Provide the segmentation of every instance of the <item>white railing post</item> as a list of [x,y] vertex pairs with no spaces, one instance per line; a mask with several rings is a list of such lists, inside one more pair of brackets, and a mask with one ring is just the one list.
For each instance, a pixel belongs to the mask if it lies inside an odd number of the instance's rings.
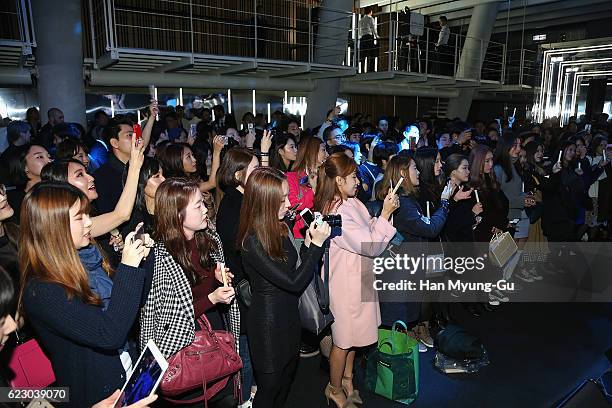
[[312,48],[313,48],[313,40],[312,19],[312,7],[309,6],[308,9],[308,62],[311,63],[313,62],[313,55],[312,57],[313,52]]
[[429,51],[429,37],[430,29],[428,28],[426,28],[426,47],[425,66],[425,72],[426,76],[429,72],[428,70],[429,62],[429,56],[430,58]]
[[258,56],[258,32],[257,11],[257,0],[254,0],[254,11],[253,15],[254,27],[254,57],[257,58]]
[[190,42],[192,58],[193,58],[194,50],[194,32],[193,11],[193,0],[190,0],[189,6],[190,22]]

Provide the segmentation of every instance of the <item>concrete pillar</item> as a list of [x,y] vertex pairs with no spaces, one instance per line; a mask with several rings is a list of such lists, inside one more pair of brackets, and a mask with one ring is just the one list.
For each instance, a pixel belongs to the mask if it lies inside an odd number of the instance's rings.
[[42,123],[46,123],[46,114],[48,109],[54,107],[60,108],[64,112],[65,122],[76,122],[86,125],[86,108],[83,75],[81,0],[32,0],[33,18],[37,44],[36,53],[36,61],[38,72],[38,98],[40,106]]
[[[467,35],[461,54],[457,70],[456,77],[460,79],[468,79],[479,80],[483,61],[498,12],[500,2],[489,2],[475,6],[471,17]],[[447,117],[452,118],[458,117],[465,121],[469,112],[474,94],[474,90],[468,89],[461,89],[457,98],[450,98],[447,110]]]
[[[318,25],[312,25],[317,28],[314,36],[314,55],[313,62],[325,64],[340,65],[346,56],[351,18],[349,14],[352,10],[353,0],[323,0],[320,7]],[[340,78],[314,80],[314,90],[308,94],[308,105],[304,123],[305,128],[313,128],[322,124],[325,119],[327,111],[335,107],[340,84]]]

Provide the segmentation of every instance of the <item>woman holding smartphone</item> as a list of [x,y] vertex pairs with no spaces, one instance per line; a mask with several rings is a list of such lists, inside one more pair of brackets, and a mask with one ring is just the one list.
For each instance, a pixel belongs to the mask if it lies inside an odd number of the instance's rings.
[[[101,214],[96,214],[91,218],[92,224],[91,231],[92,237],[96,238],[109,232],[129,220],[133,209],[138,189],[139,173],[144,161],[143,146],[137,141],[136,134],[132,134],[132,148],[130,152],[129,166],[124,184],[124,188],[115,208],[112,212]],[[76,187],[84,193],[95,209],[95,201],[98,197],[94,178],[89,174],[84,164],[77,159],[66,159],[51,162],[41,169],[41,181],[49,182],[68,183]],[[115,240],[110,240],[112,245]]]
[[250,280],[252,291],[252,301],[249,309],[247,326],[252,360],[258,387],[253,406],[257,408],[278,408],[283,407],[296,371],[299,352],[301,328],[298,310],[299,296],[311,280],[323,253],[323,246],[331,231],[327,222],[318,226],[313,222],[307,231],[301,264],[288,227],[283,221],[290,206],[288,198],[289,188],[285,177],[279,169],[261,167],[251,173],[245,190],[237,239],[237,244],[242,250],[242,258],[244,269]]
[[353,387],[353,366],[356,347],[369,346],[377,341],[378,330],[381,320],[377,294],[374,290],[367,302],[362,302],[362,270],[372,270],[372,258],[381,254],[396,233],[396,229],[389,222],[391,215],[400,206],[399,197],[390,190],[385,197],[380,218],[371,218],[364,204],[356,198],[359,182],[356,163],[343,153],[333,153],[320,168],[315,199],[315,210],[325,215],[332,214],[340,215],[342,219],[342,230],[340,235],[334,234],[330,244],[329,286],[330,294],[330,308],[335,320],[331,326],[333,346],[330,356],[330,381],[325,390],[327,401],[331,400],[339,407],[353,406],[361,401]]
[[155,229],[154,236],[157,240],[156,246],[152,286],[147,300],[141,314],[141,348],[145,347],[147,340],[153,339],[160,350],[167,358],[193,342],[195,330],[195,318],[205,314],[214,329],[222,329],[223,325],[217,304],[230,303],[234,296],[234,288],[221,286],[223,282],[221,268],[215,263],[224,261],[219,238],[215,231],[209,228],[208,212],[196,181],[183,178],[169,178],[159,186],[155,199]]
[[[286,173],[289,189],[289,199],[292,206],[298,205],[295,211],[298,214],[305,208],[313,209],[314,205],[314,192],[313,187],[310,183],[312,176],[316,174],[320,165],[329,157],[322,140],[315,137],[310,137],[302,139],[296,160],[291,171]],[[304,238],[303,233],[306,228],[304,221],[297,215],[293,230],[293,234],[296,239],[303,241]]]
[[19,257],[22,270],[20,305],[42,344],[48,352],[55,373],[57,386],[70,386],[71,393],[69,406],[80,407],[90,406],[122,387],[132,363],[126,349],[126,340],[140,308],[146,274],[146,270],[138,267],[154,243],[147,235],[135,240],[133,232],[127,236],[120,266],[113,272],[91,237],[92,222],[89,216],[89,201],[81,191],[69,184],[39,183],[29,193],[23,203]]

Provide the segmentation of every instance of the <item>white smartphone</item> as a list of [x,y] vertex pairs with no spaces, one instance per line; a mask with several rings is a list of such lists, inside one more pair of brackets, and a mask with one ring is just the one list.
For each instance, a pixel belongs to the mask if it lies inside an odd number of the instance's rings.
[[115,408],[129,406],[149,396],[155,392],[161,381],[165,372],[168,368],[168,364],[160,351],[153,341],[149,340],[122,389],[119,397],[114,406]]
[[309,208],[304,208],[300,213],[300,215],[304,221],[307,227],[311,226],[310,225],[314,220],[314,216],[310,210]]

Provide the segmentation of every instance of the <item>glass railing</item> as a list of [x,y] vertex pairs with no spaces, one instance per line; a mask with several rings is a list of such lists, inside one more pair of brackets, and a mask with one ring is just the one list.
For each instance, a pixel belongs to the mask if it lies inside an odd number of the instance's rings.
[[524,49],[517,49],[513,50],[509,50],[507,54],[507,58],[505,74],[505,84],[512,85],[526,86],[535,87],[538,83],[540,72],[540,64],[537,63],[538,52],[534,50]]

